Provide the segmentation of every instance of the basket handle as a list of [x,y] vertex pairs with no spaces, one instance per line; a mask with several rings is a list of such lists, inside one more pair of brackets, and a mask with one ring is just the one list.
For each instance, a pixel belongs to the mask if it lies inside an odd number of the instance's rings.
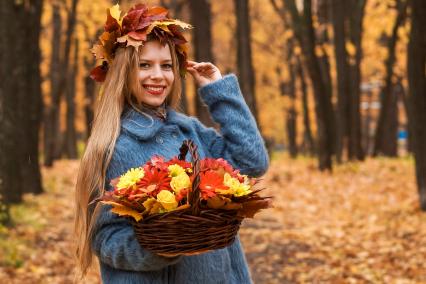
[[192,185],[192,189],[189,193],[189,197],[188,197],[193,215],[198,216],[200,211],[200,205],[199,207],[200,197],[199,185],[200,183],[200,164],[199,155],[197,149],[197,145],[191,140],[184,140],[182,145],[179,150],[180,152],[179,157],[178,155],[179,160],[185,160],[186,155],[189,151],[192,159],[194,171],[194,177]]

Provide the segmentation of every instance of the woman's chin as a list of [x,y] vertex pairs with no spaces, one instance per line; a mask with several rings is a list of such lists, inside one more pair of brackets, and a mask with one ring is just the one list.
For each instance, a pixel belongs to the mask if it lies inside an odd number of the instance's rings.
[[153,99],[144,101],[144,103],[150,106],[154,107],[158,107],[162,105],[164,101],[164,99],[157,98],[159,99]]

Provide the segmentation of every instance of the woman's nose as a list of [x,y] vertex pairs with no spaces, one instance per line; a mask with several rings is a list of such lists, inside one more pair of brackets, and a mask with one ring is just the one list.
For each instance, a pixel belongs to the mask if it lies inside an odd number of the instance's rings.
[[163,78],[163,73],[161,69],[161,66],[157,65],[156,65],[154,66],[153,66],[151,74],[151,78],[154,79],[159,79]]

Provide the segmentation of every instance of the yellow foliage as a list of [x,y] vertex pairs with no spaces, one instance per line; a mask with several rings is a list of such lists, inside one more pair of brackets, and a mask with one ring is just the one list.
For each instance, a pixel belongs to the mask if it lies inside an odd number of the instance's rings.
[[112,201],[100,201],[104,204],[108,205],[112,205],[114,207],[111,209],[111,213],[112,212],[119,215],[120,216],[128,216],[132,217],[137,221],[141,220],[142,218],[142,214],[130,208]]

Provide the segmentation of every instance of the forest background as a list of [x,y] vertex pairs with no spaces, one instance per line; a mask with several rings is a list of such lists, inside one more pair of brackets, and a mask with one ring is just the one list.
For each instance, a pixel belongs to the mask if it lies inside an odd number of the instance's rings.
[[[312,161],[318,170],[337,175],[342,167],[359,163],[369,164],[385,156],[397,159],[383,165],[389,165],[397,161],[410,172],[414,182],[411,189],[418,200],[411,207],[426,211],[426,81],[425,77],[426,39],[425,33],[426,5],[422,0],[303,0],[250,0],[218,1],[196,0],[143,1],[151,5],[161,5],[169,8],[172,16],[193,24],[194,29],[186,33],[191,45],[189,57],[195,61],[212,61],[225,73],[237,73],[246,100],[259,125],[274,164],[272,172],[290,161],[311,161],[300,169],[309,169]],[[58,165],[64,167],[63,160],[78,160],[82,155],[90,130],[94,107],[100,86],[88,77],[90,71],[97,63],[89,50],[102,32],[107,8],[118,2],[103,0],[8,0],[1,3],[1,22],[0,61],[2,81],[0,88],[0,166],[1,222],[7,232],[20,222],[14,219],[13,207],[25,202],[26,194],[35,195],[48,191],[48,173]],[[188,76],[184,83],[184,95],[180,109],[190,115],[195,115],[207,125],[215,126],[197,97],[194,82]],[[119,1],[122,11],[127,11],[137,1]]]

